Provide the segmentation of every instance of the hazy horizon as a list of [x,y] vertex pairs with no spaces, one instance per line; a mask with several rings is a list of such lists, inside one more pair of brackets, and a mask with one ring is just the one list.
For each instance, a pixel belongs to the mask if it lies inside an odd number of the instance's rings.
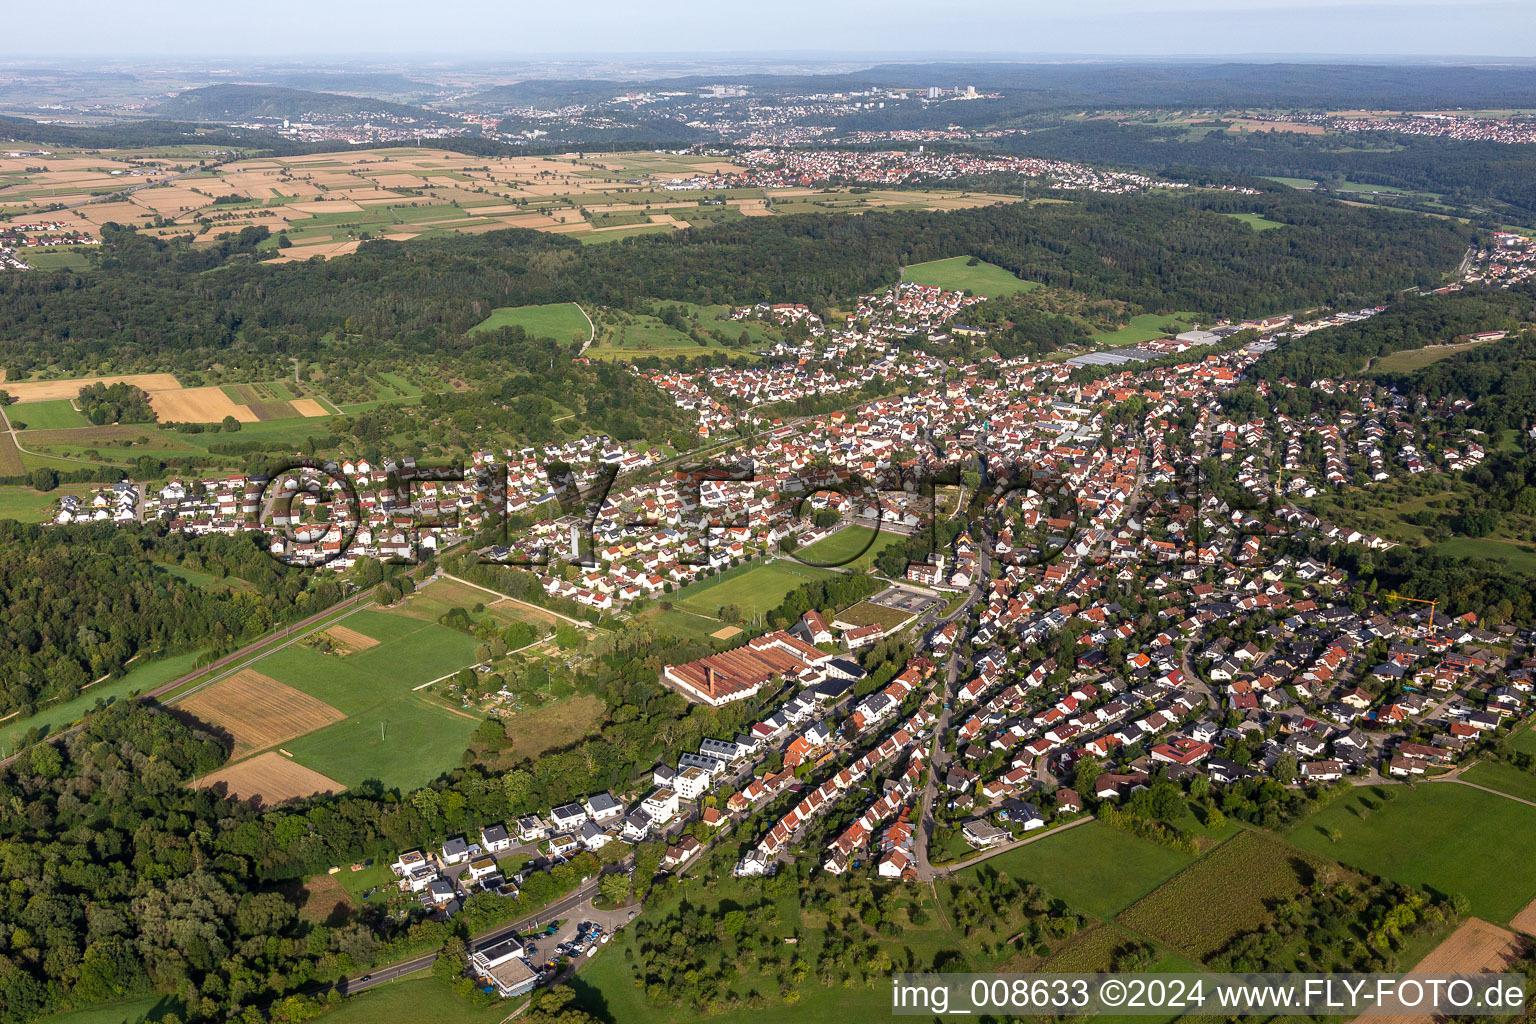
[[[711,59],[972,59],[976,60],[1169,59],[1526,61],[1536,57],[1536,9],[1525,0],[1394,0],[1333,4],[1323,0],[1154,0],[1102,0],[1090,10],[1035,11],[1001,0],[953,0],[942,7],[914,0],[855,0],[834,4],[784,0],[766,13],[730,10],[692,0],[650,14],[611,0],[589,0],[579,17],[556,7],[519,10],[485,0],[454,0],[427,8],[394,0],[331,0],[321,5],[290,0],[269,0],[254,19],[190,0],[167,0],[149,10],[90,0],[82,6],[18,5],[7,13],[8,43],[0,43],[0,58],[8,62],[113,57],[117,59],[402,59],[435,60],[676,58]],[[685,28],[690,48],[677,50],[679,28]]]

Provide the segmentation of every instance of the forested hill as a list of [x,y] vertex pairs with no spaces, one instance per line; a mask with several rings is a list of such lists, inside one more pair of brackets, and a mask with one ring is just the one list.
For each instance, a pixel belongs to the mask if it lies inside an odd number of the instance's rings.
[[1536,145],[1473,141],[1382,132],[1343,141],[1335,137],[1283,132],[1234,133],[1214,131],[1192,139],[1181,130],[1149,125],[1122,125],[1105,120],[1042,129],[998,143],[1002,148],[1038,156],[1144,168],[1161,172],[1176,168],[1230,174],[1271,175],[1327,181],[1346,178],[1354,182],[1439,193],[1451,201],[1484,206],[1490,198],[1509,205],[1526,216],[1536,215]]
[[[20,372],[45,364],[82,368],[106,360],[119,369],[196,370],[215,358],[227,364],[246,354],[310,355],[327,335],[350,335],[376,352],[460,351],[475,345],[464,333],[499,306],[574,300],[623,307],[645,297],[711,304],[793,300],[824,308],[895,281],[900,265],[970,253],[1030,279],[1095,300],[1115,300],[1132,312],[1196,310],[1233,317],[1330,304],[1378,303],[1404,287],[1440,285],[1461,259],[1473,232],[1451,221],[1346,206],[1281,189],[1258,196],[1195,194],[1084,198],[1075,202],[926,213],[902,212],[761,218],[589,247],[563,237],[517,230],[409,243],[367,242],[353,255],[320,264],[264,265],[239,246],[231,247],[227,265],[209,272],[207,255],[185,243],[164,243],[123,230],[108,230],[100,268],[88,274],[36,273],[0,276],[0,336],[6,337],[8,369]],[[1224,212],[1255,212],[1286,226],[1259,232]]]
[[1526,285],[1506,291],[1473,289],[1439,295],[1427,295],[1401,301],[1379,316],[1286,342],[1257,362],[1253,372],[1262,379],[1273,380],[1284,377],[1307,386],[1318,379],[1335,379],[1360,374],[1370,360],[1395,352],[1445,343],[1463,335],[1490,330],[1509,330],[1536,320],[1536,286]]
[[367,114],[384,114],[413,120],[432,121],[449,120],[446,116],[423,108],[367,97],[302,90],[270,85],[215,85],[185,91],[155,106],[153,112],[163,118],[199,121],[239,120],[253,117],[297,119],[306,116],[353,116]]

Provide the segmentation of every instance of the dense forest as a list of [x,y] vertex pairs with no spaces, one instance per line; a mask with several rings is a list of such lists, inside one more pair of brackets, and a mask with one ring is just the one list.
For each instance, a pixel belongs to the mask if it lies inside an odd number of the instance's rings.
[[1030,155],[1120,165],[1188,175],[1191,171],[1305,178],[1327,183],[1341,180],[1440,193],[1449,201],[1484,207],[1490,199],[1506,204],[1522,217],[1536,216],[1536,146],[1375,132],[1347,137],[1281,132],[1210,132],[1196,137],[1186,136],[1181,126],[1124,125],[1105,120],[1048,127],[1001,143],[1005,148]]
[[1284,377],[1306,386],[1320,379],[1337,379],[1361,374],[1370,360],[1396,352],[1447,343],[1460,336],[1481,331],[1511,329],[1536,318],[1536,287],[1524,285],[1507,291],[1471,289],[1438,295],[1426,295],[1402,299],[1376,317],[1290,340],[1264,356],[1254,365],[1253,374],[1266,381]]
[[[105,523],[47,529],[0,519],[0,616],[0,713],[33,714],[39,701],[74,698],[90,681],[122,672],[130,659],[202,649],[220,651],[257,637],[282,620],[314,612],[342,599],[340,582],[280,565],[262,548],[257,534],[201,538]],[[167,571],[165,566],[190,560],[209,574],[237,576],[253,585],[238,591],[200,589]]]
[[226,800],[212,790],[185,788],[185,779],[215,769],[228,754],[216,739],[138,701],[122,701],[92,715],[60,744],[38,743],[0,777],[0,1020],[26,1023],[54,1009],[117,1001],[154,992],[172,994],[181,1011],[161,1020],[263,1020],[258,1008],[312,983],[431,948],[539,907],[600,867],[589,853],[525,880],[519,901],[484,893],[470,898],[451,925],[368,912],[336,927],[305,922],[279,883],[324,871],[328,865],[429,845],[483,823],[506,820],[511,808],[525,806],[500,779],[467,772],[456,784],[418,791],[407,800],[375,793],[267,812]]
[[[1453,222],[1347,207],[1313,196],[1278,191],[1256,197],[1184,196],[1086,197],[1074,203],[951,211],[759,218],[586,248],[565,237],[520,230],[410,243],[368,241],[353,255],[321,264],[274,266],[249,259],[255,239],[232,238],[225,253],[151,240],[125,229],[106,230],[101,268],[89,274],[35,273],[0,276],[0,331],[8,338],[10,369],[19,374],[51,366],[68,370],[110,362],[115,368],[193,372],[217,363],[230,372],[270,372],[291,357],[316,358],[342,350],[453,355],[477,344],[466,332],[499,306],[579,300],[622,308],[653,298],[705,303],[793,300],[821,308],[893,282],[900,266],[967,252],[1058,290],[1124,304],[1128,312],[1201,310],[1218,315],[1248,315],[1323,304],[1379,302],[1401,287],[1438,285],[1463,254],[1471,232]],[[1221,213],[1255,211],[1288,227],[1259,233]]]

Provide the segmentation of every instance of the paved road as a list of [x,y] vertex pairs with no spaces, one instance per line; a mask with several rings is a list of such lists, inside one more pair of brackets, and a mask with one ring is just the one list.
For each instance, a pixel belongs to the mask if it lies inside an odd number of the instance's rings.
[[[935,823],[934,809],[938,796],[938,782],[943,754],[942,745],[954,713],[955,697],[962,661],[957,644],[947,664],[942,699],[944,706],[935,725],[929,761],[928,779],[922,794],[922,812],[915,849],[915,873],[919,881],[929,881],[935,876],[929,860],[929,850]],[[971,588],[965,601],[954,613],[939,622],[938,626],[968,615],[969,611],[988,589],[990,564],[989,538],[981,542],[976,582]]]
[[[591,901],[598,891],[600,875],[594,877],[567,896],[527,916],[472,936],[467,944],[472,951],[492,945],[506,938],[539,928],[553,920],[572,916],[572,912]],[[435,962],[439,954],[436,950],[404,960],[376,968],[369,973],[355,978],[341,978],[334,985],[320,988],[321,993],[333,986],[344,995],[351,995],[428,968]]]
[[1094,815],[1089,814],[1063,825],[1030,834],[1022,838],[993,848],[977,856],[955,864],[933,868],[934,877],[952,874],[1013,850],[1060,834],[1066,831],[1094,820]]

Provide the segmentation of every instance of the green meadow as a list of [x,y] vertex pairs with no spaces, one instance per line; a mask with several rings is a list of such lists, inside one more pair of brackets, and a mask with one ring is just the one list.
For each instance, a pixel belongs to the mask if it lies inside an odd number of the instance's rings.
[[[1287,831],[1286,838],[1294,845],[1355,868],[1418,887],[1426,887],[1449,895],[1460,891],[1470,899],[1473,914],[1496,923],[1505,923],[1536,895],[1536,879],[1528,869],[1536,859],[1536,808],[1492,793],[1453,783],[1421,783],[1411,788],[1404,785],[1359,786]],[[1337,831],[1338,843],[1329,838]]]
[[1010,296],[1040,287],[1039,283],[1022,280],[1003,268],[981,261],[974,266],[967,265],[973,257],[958,256],[952,258],[913,265],[904,269],[904,280],[914,283],[951,291],[962,290],[974,295],[980,295],[990,298]]
[[554,303],[550,304],[499,308],[492,311],[489,317],[471,330],[474,334],[506,327],[519,326],[532,337],[553,339],[563,344],[572,341],[578,332],[584,340],[591,332],[586,316],[576,303]]

